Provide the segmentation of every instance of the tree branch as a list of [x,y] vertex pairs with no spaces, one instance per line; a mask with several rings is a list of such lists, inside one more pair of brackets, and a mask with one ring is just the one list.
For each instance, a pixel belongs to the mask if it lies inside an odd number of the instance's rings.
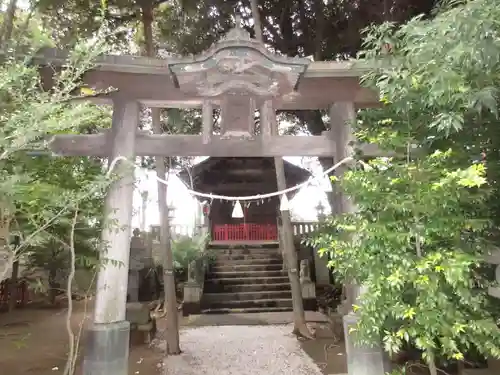
[[323,59],[322,52],[323,37],[325,25],[324,3],[323,0],[315,0],[314,3],[315,13],[316,17],[314,49],[314,57],[315,61],[320,61]]
[[66,294],[67,292],[68,309],[66,317],[66,328],[69,339],[69,352],[63,375],[72,375],[74,372],[75,356],[76,358],[75,347],[75,336],[72,330],[71,321],[73,309],[72,290],[72,285],[76,270],[75,269],[75,228],[77,223],[79,211],[77,202],[75,209],[75,213],[73,218],[71,227],[69,248],[70,256],[70,273],[68,276]]

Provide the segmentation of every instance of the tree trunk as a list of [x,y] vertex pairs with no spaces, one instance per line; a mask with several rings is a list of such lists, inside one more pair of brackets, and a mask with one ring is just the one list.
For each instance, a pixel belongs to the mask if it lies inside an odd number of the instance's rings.
[[436,365],[434,354],[432,350],[429,350],[428,353],[428,359],[429,371],[430,375],[438,375],[438,371]]
[[[281,211],[282,228],[283,228],[282,244],[286,261],[289,279],[291,284],[294,324],[294,328],[293,332],[297,335],[312,339],[313,337],[306,324],[305,314],[302,297],[302,287],[300,283],[298,268],[298,258],[294,243],[293,231],[289,211]],[[274,157],[278,190],[282,190],[286,189],[286,184],[283,159],[280,157]]]
[[[181,353],[179,341],[178,316],[173,257],[170,238],[170,228],[168,214],[167,199],[167,186],[162,183],[158,182],[158,200],[160,219],[160,247],[164,249],[163,260],[163,276],[165,300],[167,313],[166,317],[167,321],[166,333],[166,355],[175,355]],[[145,43],[145,51],[147,56],[154,57],[155,53],[152,25],[153,21],[153,10],[151,2],[144,2],[142,10],[142,18]],[[160,108],[152,108],[152,123],[154,133],[161,134],[160,112]],[[166,169],[164,159],[157,157],[155,160],[156,173],[158,178],[165,179],[166,173]]]
[[0,35],[0,45],[3,49],[7,46],[11,39],[14,26],[15,18],[15,14],[17,7],[17,0],[10,0],[8,5]]
[[17,286],[18,282],[19,266],[19,261],[14,261],[12,267],[12,272],[11,277],[9,283],[9,311],[13,311],[16,307],[17,303]]
[[325,28],[325,21],[324,4],[325,6],[324,0],[314,0],[314,8],[316,16],[315,34],[314,49],[314,60],[319,61],[323,60],[322,48],[323,42],[323,36]]
[[11,251],[9,244],[10,234],[10,226],[11,218],[8,206],[5,202],[0,200],[0,259],[4,259],[0,263],[0,283],[6,279],[9,270],[15,259],[15,253]]
[[57,273],[57,269],[52,267],[49,269],[48,282],[49,286],[48,295],[49,303],[54,306],[56,302],[56,298],[59,286],[56,281]]
[[[164,285],[165,301],[167,313],[166,317],[167,321],[166,328],[167,355],[176,355],[181,353],[179,339],[177,301],[173,260],[167,202],[167,186],[162,183],[158,182],[158,200],[160,216],[160,246],[164,249],[163,260],[163,281]],[[165,179],[166,171],[164,159],[158,156],[155,160],[156,173],[159,178]],[[160,113],[159,109],[153,109],[152,113],[154,133],[161,134],[160,119]]]
[[[298,259],[294,244],[293,231],[289,211],[281,211],[281,218],[283,231],[283,235],[280,240],[284,249],[284,254],[286,259],[288,274],[291,285],[294,322],[294,333],[307,338],[313,338],[306,324],[304,307],[302,297],[302,287],[300,283],[298,268]],[[280,156],[274,158],[278,190],[282,190],[286,189],[286,183],[283,160]],[[260,14],[258,8],[257,0],[251,0],[251,7],[256,37],[261,42],[263,42],[262,37]],[[274,113],[274,120],[271,126],[271,133],[278,133],[276,121],[275,120],[276,116]]]
[[146,0],[141,3],[142,9],[142,22],[144,38],[144,54],[149,57],[155,57],[155,52],[153,34],[152,26],[153,24],[153,11],[152,2]]
[[251,3],[251,8],[254,24],[255,39],[263,43],[262,27],[261,24],[260,13],[258,7],[258,0],[251,0],[250,5]]

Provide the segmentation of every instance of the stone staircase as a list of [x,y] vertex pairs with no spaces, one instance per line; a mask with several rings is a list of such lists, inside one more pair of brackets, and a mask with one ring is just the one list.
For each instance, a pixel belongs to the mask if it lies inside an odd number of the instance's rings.
[[217,248],[213,247],[209,250],[216,257],[209,267],[204,286],[204,290],[201,302],[202,313],[209,314],[265,312],[279,312],[292,310],[292,298],[290,284],[286,271],[282,271],[283,260],[277,246],[269,245],[265,247],[249,247],[245,246]]

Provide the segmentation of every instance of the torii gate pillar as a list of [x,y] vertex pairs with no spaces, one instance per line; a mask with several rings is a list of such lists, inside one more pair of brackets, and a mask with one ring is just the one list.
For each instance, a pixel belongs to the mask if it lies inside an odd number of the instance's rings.
[[[120,177],[111,185],[105,203],[105,218],[107,222],[102,235],[103,250],[100,255],[102,263],[98,272],[94,320],[87,333],[87,339],[83,369],[83,375],[128,375],[129,340],[130,326],[125,317],[128,279],[134,184],[134,175],[132,167],[120,161],[114,170]],[[135,141],[139,115],[139,103],[118,98],[114,102],[112,125],[112,150],[108,160],[112,162],[117,156],[122,156],[133,162],[135,157]]]

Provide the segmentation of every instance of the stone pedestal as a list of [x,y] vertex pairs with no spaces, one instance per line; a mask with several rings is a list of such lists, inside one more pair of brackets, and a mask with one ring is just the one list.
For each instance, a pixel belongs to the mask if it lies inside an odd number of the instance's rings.
[[184,294],[183,315],[185,316],[197,314],[200,314],[201,310],[201,305],[202,287],[199,283],[192,281],[188,281],[184,286]]
[[359,318],[353,312],[343,317],[347,363],[348,371],[348,375],[384,375],[385,373],[390,371],[390,363],[380,347],[368,347],[356,344],[355,333],[349,333],[351,327],[356,327]]
[[128,290],[128,302],[138,302],[139,300],[139,272],[140,271],[131,269],[130,271],[129,269]]
[[[151,249],[147,246],[148,244],[147,239],[142,236],[140,230],[135,229],[131,240],[130,249],[130,253],[129,274],[127,295],[128,297],[128,302],[149,301],[154,292],[150,290],[151,284],[149,280],[145,276],[145,270],[154,268],[154,262],[152,258]],[[148,292],[145,292],[143,287],[144,283],[149,283],[149,287],[146,288]],[[140,295],[139,290],[143,290]]]
[[319,286],[326,286],[330,285],[330,270],[328,267],[328,257],[326,253],[321,257],[315,248],[313,252],[314,254],[314,260],[316,280],[316,284]]
[[302,292],[302,296],[304,308],[305,311],[317,311],[316,286],[312,281],[310,275],[310,268],[308,259],[303,259],[300,263],[300,281]]
[[130,329],[130,325],[128,321],[121,321],[121,322],[98,324],[94,324],[89,327],[87,331],[87,337],[83,367],[83,375],[124,375],[128,374],[129,341]]
[[302,289],[302,294],[304,309],[306,311],[317,311],[318,307],[317,305],[317,301],[315,291],[315,284],[311,281],[307,281],[309,282],[303,282],[301,283]]

